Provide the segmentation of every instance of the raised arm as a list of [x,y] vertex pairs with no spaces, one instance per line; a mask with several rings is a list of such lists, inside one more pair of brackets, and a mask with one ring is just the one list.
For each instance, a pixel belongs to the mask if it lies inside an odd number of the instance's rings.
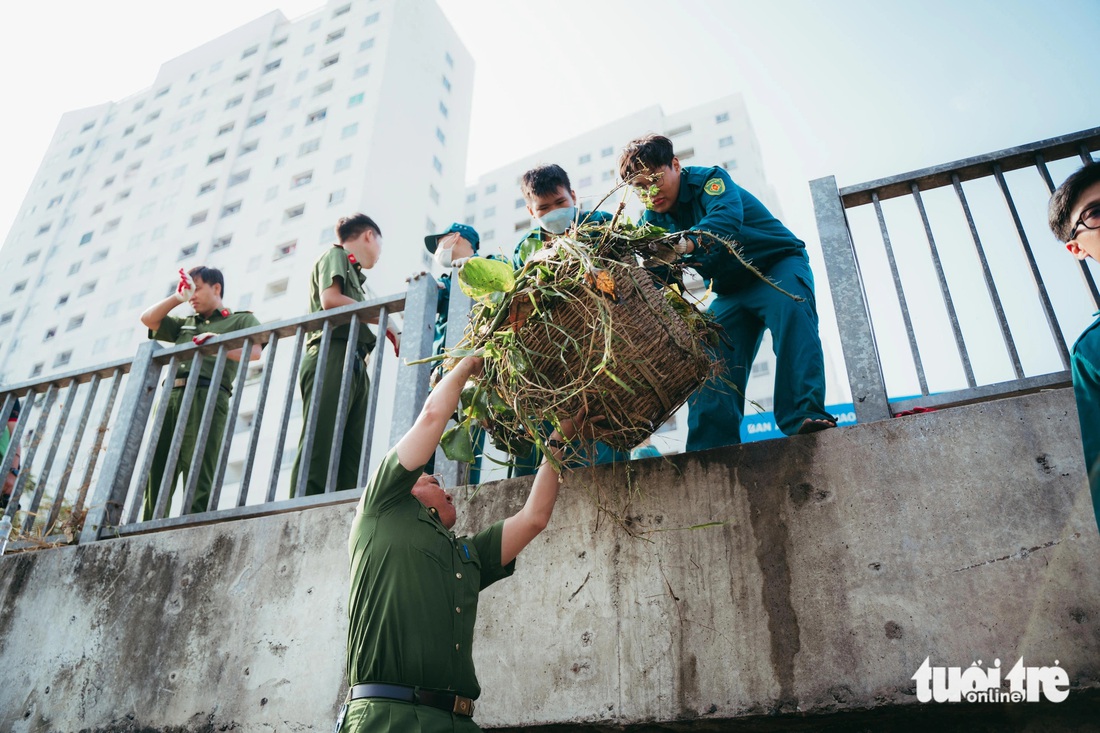
[[[523,507],[514,515],[504,521],[501,545],[501,565],[505,566],[512,562],[533,539],[544,530],[550,519],[557,499],[560,481],[559,471],[545,457],[532,484],[531,491]],[[561,424],[564,435],[555,430],[550,436],[548,449],[560,466],[563,455],[563,444],[584,432],[584,411],[574,418],[563,420]],[[594,418],[592,422],[596,422],[600,418]]]
[[191,277],[181,268],[179,272],[179,280],[176,291],[163,300],[149,307],[140,317],[141,323],[155,333],[160,327],[162,321],[174,308],[188,300],[194,291],[194,283]]
[[457,366],[444,376],[429,394],[420,413],[411,429],[399,440],[395,447],[399,462],[406,470],[413,471],[425,466],[434,453],[449,420],[456,410],[462,389],[469,378],[482,372],[482,359],[474,357],[465,357]]

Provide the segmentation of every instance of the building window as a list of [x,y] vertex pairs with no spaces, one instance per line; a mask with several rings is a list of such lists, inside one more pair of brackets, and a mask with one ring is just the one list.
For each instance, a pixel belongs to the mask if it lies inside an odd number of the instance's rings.
[[44,342],[52,340],[56,336],[57,332],[57,326],[46,329],[43,339]]
[[315,139],[307,141],[301,144],[299,151],[299,156],[303,156],[316,151],[320,148],[321,138],[315,138]]
[[198,244],[197,242],[181,248],[179,252],[178,259],[182,260],[194,256],[198,250]]
[[229,122],[219,128],[217,132],[217,137],[228,133],[232,131],[235,126],[235,122]]
[[357,79],[362,77],[368,74],[370,69],[370,64],[365,64],[355,69],[352,77]]
[[448,117],[448,109],[446,105],[441,101],[439,103],[439,110],[443,117]]
[[451,91],[451,84],[448,78],[444,74],[442,77],[442,84],[446,91],[449,92]]
[[579,157],[578,164],[588,164],[591,160],[591,154],[584,154]]
[[28,283],[27,279],[19,282],[15,283],[12,289],[12,294],[16,294],[25,291]]
[[246,169],[246,170],[235,173],[230,176],[227,183],[227,187],[231,187],[239,184],[248,181],[250,176],[250,169]]
[[80,271],[82,264],[81,260],[76,262],[71,263],[68,271],[68,275],[71,276],[76,274]]
[[81,237],[79,241],[78,246],[82,246],[92,241],[93,235],[93,231],[89,231],[84,233]]
[[243,100],[243,95],[239,95],[232,98],[227,101],[225,107],[226,110],[233,108],[241,104]]
[[221,213],[222,218],[230,216],[239,212],[241,209],[243,201],[239,201],[228,204],[223,207]]
[[247,70],[238,74],[234,79],[234,83],[238,83],[248,79],[251,73],[251,70]]
[[326,38],[326,43],[331,43],[337,41],[345,35],[345,30],[346,29],[342,28],[335,31],[329,33]]
[[263,68],[262,74],[263,73],[265,74],[275,70],[281,66],[281,59],[277,59],[273,61],[266,64]]
[[682,161],[688,160],[694,157],[695,153],[694,148],[687,148],[680,151],[677,151],[674,153],[677,158]]
[[691,132],[692,128],[690,124],[687,124],[674,128],[666,133],[666,137],[670,138],[674,138]]
[[312,181],[313,170],[298,174],[292,177],[290,188],[296,188],[308,184]]
[[69,300],[69,294],[67,293],[60,296],[55,307],[61,307],[67,304]]
[[343,127],[341,134],[341,138],[344,139],[351,137],[357,134],[358,128],[358,123],[354,123]]
[[319,68],[322,69],[329,67],[335,64],[339,61],[339,54],[336,54],[321,60]]
[[70,169],[63,172],[59,177],[59,182],[63,182],[72,178],[75,169]]
[[14,311],[10,311],[1,315],[0,316],[0,325],[4,325],[13,321]]
[[311,43],[304,47],[303,52],[303,56],[307,56],[312,54],[315,49],[315,44]]
[[467,194],[466,201],[467,203],[471,203],[475,202],[477,197],[476,192],[471,192]]
[[83,125],[80,131],[82,133],[87,131],[93,128],[95,124],[94,120],[93,122],[88,122]]
[[343,15],[349,12],[351,8],[351,4],[348,4],[336,9],[333,13],[332,17],[335,18]]
[[485,195],[490,195],[495,193],[497,189],[497,184],[491,184],[485,187]]
[[438,126],[435,131],[436,136],[440,143],[445,144],[446,140],[445,135],[441,129]]
[[70,319],[66,327],[66,331],[71,331],[75,330],[79,328],[83,325],[85,315],[81,314]]
[[375,43],[375,38],[372,37],[361,42],[359,46],[359,51],[364,51],[369,49],[373,47]]
[[327,115],[327,107],[308,114],[306,120],[306,125],[309,125],[325,119]]
[[72,354],[72,350],[68,350],[58,354],[55,358],[53,366],[56,367],[60,367],[69,364]]
[[366,17],[364,23],[365,26],[371,25],[378,22],[380,15],[381,14],[376,12]]
[[733,145],[734,141],[732,136],[726,136],[719,139],[718,143],[719,147],[728,147]]
[[107,258],[109,251],[108,249],[104,249],[98,251],[91,256],[90,261],[92,263],[96,263],[104,260]]
[[470,226],[473,226],[475,222],[475,217],[476,216],[472,215],[467,217],[466,216],[465,223]]
[[121,219],[117,218],[109,221],[105,224],[103,229],[103,233],[108,233],[116,230],[119,226]]
[[530,228],[530,218],[516,222],[514,226],[514,231],[518,232]]
[[271,95],[274,89],[274,85],[269,85],[269,86],[259,89],[256,93],[254,97],[254,101],[262,99]]
[[220,251],[230,246],[233,235],[229,234],[217,238],[214,240],[211,251]]
[[210,165],[221,161],[225,159],[226,155],[226,150],[222,150],[212,154],[208,157],[208,165]]
[[95,291],[96,286],[97,282],[93,280],[86,283],[82,285],[78,292],[78,297],[90,294]]
[[483,217],[488,218],[495,216],[495,207],[489,207],[484,210]]
[[40,225],[35,235],[38,236],[48,232],[50,230],[52,223],[45,223],[47,224]]
[[297,239],[277,246],[275,249],[272,260],[277,261],[285,258],[291,255],[296,251],[297,245]]
[[440,198],[439,192],[434,188],[436,187],[429,185],[429,197],[435,204],[439,204]]
[[328,205],[332,206],[343,202],[346,194],[346,189],[341,188],[341,189],[331,192],[328,199]]
[[148,123],[154,121],[159,118],[162,111],[158,110],[151,113],[145,118],[145,122]]
[[[333,86],[333,80],[328,81],[323,83],[314,88],[313,96],[319,96],[331,90]],[[292,109],[295,105],[292,105]]]
[[264,122],[266,118],[266,112],[255,116],[249,119],[247,123],[246,127],[250,128],[258,125]]
[[443,168],[442,163],[437,156],[433,156],[432,162],[434,169],[439,173],[443,173]]
[[488,230],[482,234],[482,240],[490,240],[494,238],[495,234],[494,230]]
[[722,164],[723,168],[727,170],[727,171],[731,171],[737,169],[737,161],[732,159],[727,161]]
[[446,62],[449,67],[453,68],[454,64],[453,58],[449,52],[445,52],[444,57]]
[[258,45],[254,45],[244,50],[241,57],[242,60],[251,56],[258,52]]
[[364,99],[364,93],[359,93],[348,98],[348,107],[352,107],[358,105],[362,103]]
[[52,208],[62,203],[63,196],[56,196],[48,201],[47,209]]
[[216,179],[214,179],[201,184],[197,195],[201,196],[202,195],[209,192],[214,190],[216,186]]
[[83,144],[72,149],[70,153],[70,158],[79,155],[86,148]]
[[193,226],[202,223],[206,221],[208,215],[208,211],[204,211],[193,214],[191,218],[188,226]]
[[716,115],[715,120],[716,123],[723,123],[729,120],[729,112],[724,112]]
[[284,213],[284,221],[289,221],[300,217],[304,214],[305,208],[305,204],[302,204],[286,209]]
[[352,160],[352,156],[348,155],[340,158],[335,161],[334,172],[339,172],[350,168]]
[[130,197],[131,189],[127,189],[119,192],[116,196],[116,202],[120,202]]
[[526,201],[522,198],[517,198],[515,202],[515,209],[524,208],[526,205]]
[[135,144],[135,149],[141,148],[149,144],[152,136],[145,136],[137,141]]
[[268,283],[265,289],[265,299],[272,299],[284,295],[287,291],[289,282],[289,278],[284,278],[273,282]]

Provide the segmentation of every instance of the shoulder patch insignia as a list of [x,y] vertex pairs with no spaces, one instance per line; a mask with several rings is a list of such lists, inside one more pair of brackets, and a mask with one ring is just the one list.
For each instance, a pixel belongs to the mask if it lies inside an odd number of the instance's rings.
[[715,177],[708,180],[703,187],[704,192],[709,195],[714,196],[722,194],[726,189],[724,181],[720,178]]

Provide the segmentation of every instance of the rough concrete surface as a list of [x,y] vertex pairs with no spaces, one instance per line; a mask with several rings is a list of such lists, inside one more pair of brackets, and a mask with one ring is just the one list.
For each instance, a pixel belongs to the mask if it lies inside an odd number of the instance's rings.
[[[488,589],[481,598],[475,654],[483,692],[475,719],[485,727],[555,731],[990,730],[1094,730],[1100,694],[1100,543],[1084,481],[1076,412],[1066,389],[793,438],[576,472],[567,479],[552,525],[520,557],[515,576]],[[0,731],[329,731],[342,694],[350,504],[0,558]],[[1069,675],[1071,690],[1065,703],[944,704],[916,702],[913,675],[927,656],[933,665],[967,667],[973,662],[1063,667]],[[519,508],[530,479],[515,479],[485,486],[459,503],[462,526],[476,529]]]

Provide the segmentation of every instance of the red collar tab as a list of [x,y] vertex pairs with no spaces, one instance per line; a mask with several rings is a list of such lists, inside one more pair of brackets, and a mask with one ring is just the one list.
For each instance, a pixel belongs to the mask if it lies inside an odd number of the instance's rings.
[[220,310],[220,313],[223,318],[228,317],[230,314],[230,310],[224,308]]
[[353,253],[348,253],[347,255],[348,259],[351,264],[358,264],[358,262],[356,258]]

